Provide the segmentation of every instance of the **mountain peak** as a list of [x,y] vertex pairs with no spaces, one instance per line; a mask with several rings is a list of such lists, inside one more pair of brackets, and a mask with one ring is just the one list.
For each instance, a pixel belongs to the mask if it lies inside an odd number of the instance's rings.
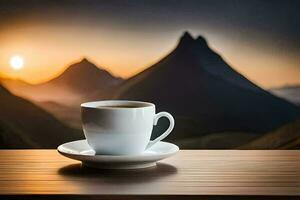
[[186,39],[190,40],[194,40],[194,39],[191,34],[187,31],[185,31],[181,37],[181,40]]
[[194,39],[188,31],[185,31],[183,35],[181,37],[179,42],[179,46],[183,46],[192,44],[195,40]]
[[88,59],[84,57],[79,63],[91,63]]
[[192,35],[187,31],[185,31],[182,35],[180,39],[182,41],[193,41],[194,39]]
[[179,42],[178,47],[183,48],[194,48],[207,49],[207,48],[209,49],[207,41],[203,36],[199,35],[196,39],[187,31],[185,31],[183,35],[181,37]]
[[199,45],[204,46],[208,46],[207,41],[203,36],[199,35],[196,40],[198,44]]
[[84,79],[88,80],[90,79],[86,77],[96,76],[94,75],[97,74],[102,73],[106,74],[106,71],[102,69],[97,67],[94,63],[90,62],[87,58],[83,58],[83,59],[77,62],[72,64],[59,76],[52,80],[53,81],[60,81],[64,82],[67,80],[70,82],[76,82],[78,78],[79,77],[81,77],[84,81]]

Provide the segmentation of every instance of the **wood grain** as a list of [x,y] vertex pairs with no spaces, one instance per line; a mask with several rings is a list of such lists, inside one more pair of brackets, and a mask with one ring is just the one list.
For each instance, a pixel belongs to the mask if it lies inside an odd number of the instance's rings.
[[300,197],[300,151],[282,150],[263,151],[257,150],[183,150],[174,156],[158,163],[156,167],[137,170],[102,170],[83,168],[80,163],[63,157],[54,150],[0,150],[0,195],[6,198],[15,198],[28,195],[34,198],[49,196],[55,197],[64,196],[72,199],[90,197],[88,198],[115,199],[132,199],[136,197],[151,198],[165,198],[184,197],[195,198],[200,196],[204,199],[210,199],[214,197],[219,197],[223,199],[238,197],[249,199],[253,197],[267,197],[278,199],[285,197],[293,198]]

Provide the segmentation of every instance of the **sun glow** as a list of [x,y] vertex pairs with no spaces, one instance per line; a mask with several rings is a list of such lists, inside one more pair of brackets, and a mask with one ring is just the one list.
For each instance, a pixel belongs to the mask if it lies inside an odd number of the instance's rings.
[[10,62],[9,62],[12,69],[17,70],[19,70],[23,68],[24,66],[24,61],[23,57],[18,55],[15,55],[10,58]]

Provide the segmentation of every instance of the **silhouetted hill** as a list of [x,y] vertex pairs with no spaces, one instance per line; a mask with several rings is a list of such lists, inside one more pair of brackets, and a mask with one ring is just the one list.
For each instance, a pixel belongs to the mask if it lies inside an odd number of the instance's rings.
[[38,102],[50,101],[58,103],[64,105],[75,105],[77,106],[84,101],[109,98],[114,89],[122,82],[122,79],[114,77],[110,73],[105,70],[99,68],[95,65],[86,59],[84,59],[79,62],[71,65],[59,76],[47,82],[40,84],[34,85],[28,84],[22,81],[18,80],[13,80],[5,79],[1,82],[12,92],[16,95]]
[[276,88],[269,89],[271,90],[269,91],[277,96],[287,100],[299,106],[300,106],[300,85],[296,85],[292,86],[287,86]]
[[119,84],[122,79],[114,77],[110,73],[105,70],[99,68],[94,64],[90,62],[84,58],[81,62],[73,64],[65,70],[63,74],[45,84],[53,84],[59,86],[64,86],[79,93],[87,94],[94,93],[95,89],[103,91],[107,91],[109,88]]
[[300,120],[299,120],[292,122],[281,127],[262,136],[252,141],[247,144],[241,146],[240,149],[299,149],[300,145]]
[[83,134],[79,131],[70,128],[64,125],[57,120],[49,114],[41,109],[37,107],[33,104],[21,98],[17,97],[13,95],[0,85],[0,102],[1,106],[0,113],[0,148],[56,148],[59,144],[77,139],[83,138]]
[[165,110],[175,115],[176,121],[175,132],[168,137],[168,140],[174,141],[182,138],[199,136],[204,133],[233,131],[252,132],[263,132],[271,130],[300,117],[300,112],[299,108],[281,99],[274,96],[248,80],[229,66],[222,58],[222,57],[210,49],[205,39],[200,36],[196,39],[192,38],[190,34],[186,32],[181,38],[177,47],[168,55],[157,63],[125,82],[115,96],[114,98],[150,101],[155,103],[159,111]]

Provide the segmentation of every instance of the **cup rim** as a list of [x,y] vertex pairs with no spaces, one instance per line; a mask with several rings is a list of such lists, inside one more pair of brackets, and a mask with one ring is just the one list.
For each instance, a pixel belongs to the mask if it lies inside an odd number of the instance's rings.
[[[141,101],[123,100],[104,100],[100,101],[94,101],[82,103],[80,106],[82,107],[80,108],[86,108],[101,109],[105,109],[110,110],[115,109],[113,110],[120,109],[143,109],[151,107],[155,107],[155,105],[153,103]],[[137,105],[137,104],[141,105],[141,104],[145,106],[136,107],[132,108],[120,107],[108,107],[109,105],[110,104],[111,106],[116,105],[124,105],[128,104]],[[107,107],[101,107],[101,105],[106,105]]]

